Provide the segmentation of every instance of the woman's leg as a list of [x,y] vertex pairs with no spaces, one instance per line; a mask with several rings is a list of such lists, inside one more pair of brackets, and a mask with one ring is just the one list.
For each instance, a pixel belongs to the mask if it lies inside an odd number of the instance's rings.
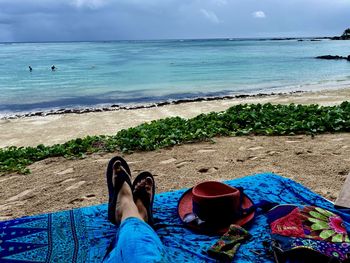
[[[145,221],[147,218],[146,210],[142,203],[137,200],[135,204],[130,186],[125,182],[118,194],[116,209],[116,221],[121,223],[116,238],[115,245],[113,249],[106,259],[106,262],[164,262],[164,253],[163,246],[157,234]],[[152,181],[146,179],[137,184],[136,188],[144,187],[148,193],[152,194]]]
[[111,252],[105,262],[145,263],[158,262],[165,262],[165,255],[164,251],[163,246],[158,236],[154,230],[146,223],[138,218],[131,217],[126,219],[121,223],[119,231],[116,238],[116,244],[114,248]]

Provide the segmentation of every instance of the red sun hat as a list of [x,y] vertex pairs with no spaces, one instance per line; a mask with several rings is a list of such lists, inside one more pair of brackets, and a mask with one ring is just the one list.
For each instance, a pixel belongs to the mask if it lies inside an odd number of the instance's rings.
[[181,197],[178,203],[178,214],[182,222],[191,229],[199,232],[211,234],[224,234],[232,223],[241,226],[248,224],[255,216],[254,210],[252,209],[253,203],[249,197],[243,193],[243,189],[232,187],[223,183],[215,181],[205,181],[186,191]]

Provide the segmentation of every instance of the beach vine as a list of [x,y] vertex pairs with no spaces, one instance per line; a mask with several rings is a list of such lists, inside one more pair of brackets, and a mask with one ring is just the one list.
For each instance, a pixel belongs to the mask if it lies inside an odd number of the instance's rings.
[[17,147],[13,146],[0,149],[0,174],[15,173],[26,174],[30,173],[28,166],[37,161],[51,157],[82,158],[89,154],[100,152],[111,152],[120,151],[129,153],[135,151],[148,151],[180,144],[208,140],[216,136],[268,135],[288,135],[305,134],[314,135],[323,133],[350,132],[350,102],[345,101],[337,106],[301,105],[291,104],[287,105],[255,104],[236,105],[223,112],[213,112],[206,114],[202,114],[190,119],[175,117],[157,120],[134,127],[122,130],[112,136],[100,135],[74,139],[62,144],[58,144],[51,146],[39,145],[35,147]]

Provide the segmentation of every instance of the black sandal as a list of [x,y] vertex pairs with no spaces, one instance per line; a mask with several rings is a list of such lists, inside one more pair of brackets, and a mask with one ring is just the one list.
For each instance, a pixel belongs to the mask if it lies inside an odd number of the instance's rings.
[[[109,194],[108,211],[108,219],[111,223],[115,224],[119,224],[116,221],[115,216],[115,212],[118,195],[119,192],[125,181],[128,184],[132,190],[132,186],[129,172],[130,170],[126,162],[123,158],[119,157],[115,157],[110,160],[110,161],[108,165],[106,176],[107,176],[107,182]],[[116,165],[120,165],[122,167],[116,168],[119,170],[115,178],[114,179],[114,185],[113,182],[113,169],[114,171]]]
[[[154,226],[153,211],[152,213],[155,193],[155,182],[154,178],[152,174],[148,172],[141,172],[135,179],[132,186],[133,192],[134,201],[136,202],[137,199],[141,200],[147,211],[148,222],[147,222],[150,226]],[[140,190],[134,190],[136,186],[140,181],[144,180],[148,177],[152,179],[152,198],[150,198],[149,194],[144,187],[139,189]]]
[[114,190],[113,181],[113,171],[114,165],[116,161],[120,161],[121,165],[130,176],[131,178],[131,174],[130,169],[127,163],[122,157],[118,156],[111,158],[107,166],[106,176],[108,189],[109,195],[109,203],[113,196],[113,188]]

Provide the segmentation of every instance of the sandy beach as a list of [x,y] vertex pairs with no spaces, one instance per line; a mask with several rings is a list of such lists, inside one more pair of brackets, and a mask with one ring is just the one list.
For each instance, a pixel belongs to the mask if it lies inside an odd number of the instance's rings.
[[[199,0],[179,1],[149,0],[135,1],[81,0],[59,1],[0,1],[0,262],[170,262],[273,262],[290,256],[280,250],[292,245],[295,258],[306,258],[308,262],[317,262],[321,257],[330,261],[346,261],[350,255],[350,231],[346,208],[350,205],[350,24],[349,18],[350,1],[262,1]],[[130,167],[131,189],[123,189],[120,174],[114,162],[116,156],[124,158]],[[195,185],[210,181],[214,185],[191,191]],[[234,187],[231,198],[225,199],[228,185]],[[238,241],[227,245],[227,234]],[[151,186],[147,176],[150,172],[155,177]],[[298,247],[311,249],[306,253],[296,251]],[[292,236],[290,244],[282,236]],[[220,192],[219,181],[225,184]]]
[[0,120],[0,147],[13,146],[36,146],[39,144],[51,145],[59,143],[63,143],[69,140],[90,135],[114,135],[120,130],[136,126],[142,123],[158,119],[175,116],[179,116],[185,118],[191,118],[203,113],[223,111],[234,105],[248,103],[262,103],[287,104],[291,103],[300,104],[307,104],[334,105],[350,99],[350,88],[345,88],[341,89],[332,89],[314,92],[298,93],[266,96],[260,97],[237,98],[224,100],[193,102],[149,108],[130,110],[124,110],[100,112],[95,112],[80,114],[66,114],[19,118],[17,119],[4,119]]
[[[149,170],[156,176],[158,193],[192,186],[197,182],[205,180],[226,180],[262,172],[273,172],[292,179],[310,188],[317,193],[332,201],[336,199],[350,169],[350,133],[318,135],[314,137],[304,135],[300,136],[280,136],[276,137],[254,136],[223,138],[216,138],[212,141],[183,145],[151,152],[139,152],[124,156],[130,165],[134,178],[141,170]],[[324,91],[239,99],[204,102],[197,102],[146,109],[88,113],[84,114],[69,114],[13,119],[0,121],[0,146],[34,146],[41,143],[49,145],[88,135],[101,134],[113,134],[122,129],[134,126],[146,121],[173,116],[188,118],[207,112],[224,110],[233,105],[241,103],[292,103],[334,105],[350,99],[350,89]],[[0,177],[0,220],[35,214],[103,203],[107,201],[107,192],[104,173],[108,160],[120,152],[105,154],[95,154],[79,160],[67,160],[63,158],[51,158],[36,163],[30,166],[32,174],[26,175],[5,175]]]

